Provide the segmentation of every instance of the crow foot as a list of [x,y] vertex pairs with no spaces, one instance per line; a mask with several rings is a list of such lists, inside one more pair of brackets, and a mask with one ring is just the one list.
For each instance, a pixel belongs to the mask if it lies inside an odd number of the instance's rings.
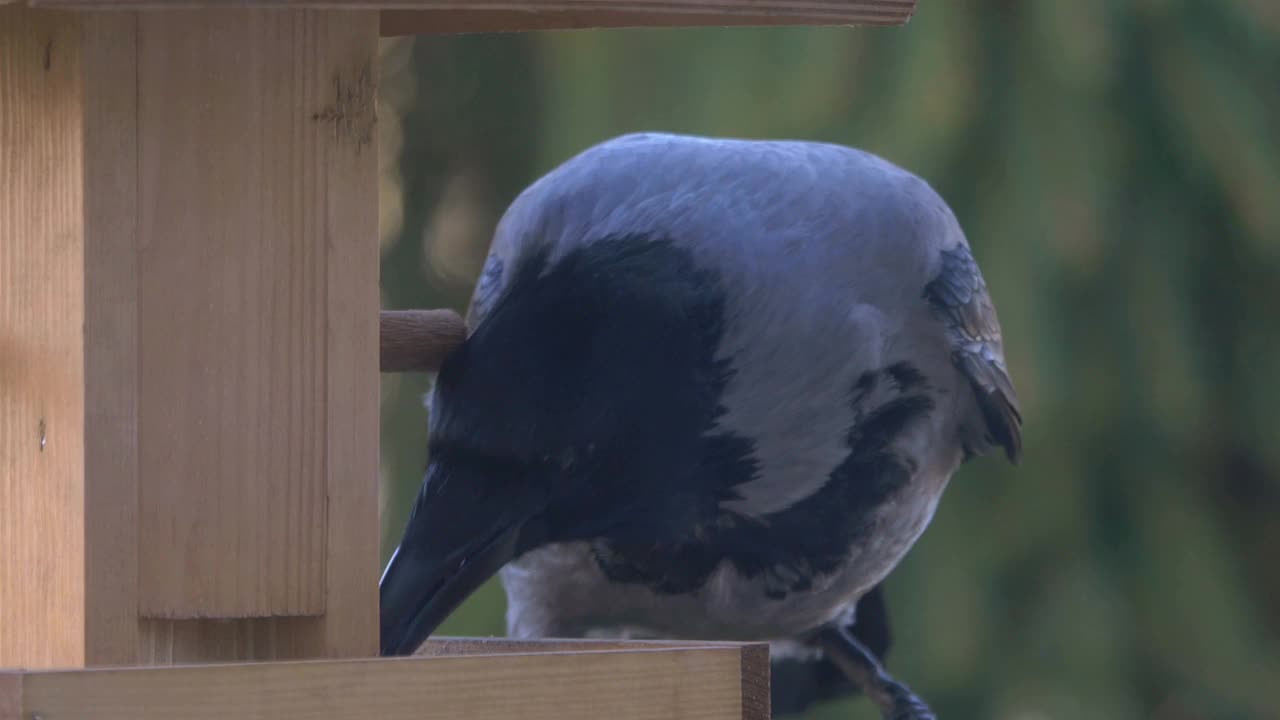
[[843,628],[831,627],[818,632],[815,640],[828,656],[867,696],[875,701],[880,708],[883,720],[938,720],[936,716],[924,701],[906,686],[891,677],[875,655]]

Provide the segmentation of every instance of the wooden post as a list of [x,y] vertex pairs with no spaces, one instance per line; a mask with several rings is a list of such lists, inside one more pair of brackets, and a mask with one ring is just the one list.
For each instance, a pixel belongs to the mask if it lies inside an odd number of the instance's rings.
[[84,623],[83,384],[83,212],[80,97],[82,85],[78,23],[75,18],[0,6],[0,665],[23,663],[35,666],[78,665],[84,662],[83,640],[76,635]]
[[5,364],[0,492],[0,665],[38,666],[372,655],[376,648],[378,319],[375,93],[378,13],[370,11],[236,9],[73,14],[7,6],[0,10],[0,125],[4,131],[4,192],[0,192],[0,361]]

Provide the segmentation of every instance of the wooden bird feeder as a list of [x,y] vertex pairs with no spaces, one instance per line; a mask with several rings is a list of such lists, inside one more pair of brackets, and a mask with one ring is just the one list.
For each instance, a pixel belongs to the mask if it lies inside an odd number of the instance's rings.
[[465,333],[458,316],[444,311],[379,314],[376,88],[378,38],[387,35],[625,26],[902,24],[914,11],[914,0],[131,0],[0,0],[0,668],[0,720],[211,718],[500,718],[723,719],[768,717],[768,648],[753,644],[433,640],[414,658],[378,659],[378,372],[432,370]]

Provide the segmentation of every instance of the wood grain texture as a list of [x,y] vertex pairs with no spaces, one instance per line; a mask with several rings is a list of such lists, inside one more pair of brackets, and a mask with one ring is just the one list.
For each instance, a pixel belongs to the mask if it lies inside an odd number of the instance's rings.
[[[316,657],[355,657],[376,655],[378,554],[377,494],[378,372],[377,332],[378,282],[376,197],[377,179],[373,108],[377,30],[376,13],[241,11],[212,19],[203,12],[156,16],[146,22],[175,22],[153,31],[187,35],[219,29],[233,36],[237,28],[291,27],[292,55],[285,65],[293,78],[283,97],[259,97],[262,103],[280,102],[297,122],[295,146],[286,157],[280,146],[269,150],[269,161],[296,164],[296,172],[260,183],[259,192],[291,194],[293,243],[311,243],[313,265],[286,264],[292,274],[312,273],[321,313],[317,335],[306,336],[319,367],[308,397],[317,403],[315,421],[322,430],[318,443],[308,449],[317,464],[325,506],[323,616],[245,618],[231,623],[213,619],[144,619],[141,626],[141,659],[158,663]],[[234,81],[234,63],[227,64],[225,81]],[[278,482],[280,477],[260,477],[258,482]],[[244,157],[244,173],[255,161]],[[281,312],[279,307],[255,312]],[[274,40],[287,46],[287,37]]]
[[290,717],[304,720],[375,718],[382,720],[486,720],[518,717],[530,720],[737,720],[741,719],[741,652],[732,646],[672,649],[315,662],[27,673],[21,674],[21,713],[54,720],[85,716],[90,710],[95,720],[160,720],[181,716],[189,720],[212,720]]
[[375,110],[378,48],[378,17],[375,12],[314,14],[327,41],[328,73],[312,76],[313,92],[327,99],[311,119],[321,131],[310,149],[323,159],[323,183],[315,200],[324,209],[322,233],[328,252],[326,300],[330,312],[327,321],[326,441],[328,513],[326,613],[319,645],[308,656],[333,657],[376,656],[379,636],[379,476],[380,396],[379,357],[380,259],[378,239],[378,160]]
[[769,720],[771,716],[771,672],[769,647],[766,643],[744,646],[741,653],[742,695],[741,703],[743,720]]
[[909,21],[915,12],[916,0],[462,0],[30,0],[35,5],[64,8],[157,8],[231,6],[307,7],[380,9],[384,12],[382,26],[383,35],[473,32],[488,32],[617,27],[655,27],[751,25],[902,25]]
[[683,641],[665,640],[565,639],[517,639],[502,637],[458,637],[438,636],[429,639],[415,652],[415,656],[435,657],[444,656],[508,654],[656,649],[685,649],[705,647],[737,648],[746,656],[748,650],[755,652],[752,658],[757,660],[759,651],[763,651],[766,664],[768,660],[768,643],[749,644],[726,642]]
[[0,664],[40,667],[80,664],[83,657],[83,510],[83,291],[82,205],[79,22],[75,16],[10,6],[0,9]]
[[745,720],[768,720],[771,716],[771,670],[768,643],[723,643],[719,642],[697,643],[684,641],[587,639],[550,639],[528,640],[504,638],[435,637],[426,641],[414,654],[427,657],[559,652],[595,652],[607,650],[627,650],[700,647],[737,647],[740,653],[741,666],[741,717]]
[[[328,518],[335,474],[376,499],[376,455],[362,446],[374,444],[378,425],[352,425],[362,416],[352,395],[367,390],[376,403],[376,242],[375,157],[371,149],[375,24],[375,15],[242,9],[138,15],[138,358],[139,608],[143,616],[168,619],[318,616],[327,610]],[[365,530],[349,523],[342,543],[358,542]],[[368,471],[369,483],[351,476],[357,466]]]
[[398,4],[382,11],[381,34],[385,37],[415,35],[613,28],[735,26],[819,26],[842,25],[893,26],[906,24],[915,12],[916,0],[887,0],[883,2],[746,2],[735,0],[708,2],[674,0],[670,2],[615,2],[604,0],[584,2],[539,0],[517,3],[489,2],[485,0],[456,3],[443,1],[406,8]]
[[323,180],[307,136],[320,134],[314,124],[301,121],[325,100],[298,87],[294,73],[326,73],[321,63],[299,63],[294,56],[310,51],[323,56],[304,18],[296,14],[250,18],[235,12],[139,14],[138,101],[140,223],[138,258],[139,327],[138,372],[145,379],[139,393],[140,609],[145,616],[168,618],[316,615],[324,612],[325,497],[325,253],[323,208],[311,200]]
[[22,694],[23,676],[16,674],[6,674],[0,671],[0,720],[23,720],[22,713]]
[[138,661],[138,455],[137,451],[138,343],[137,211],[138,207],[137,137],[137,16],[131,12],[83,15],[85,198],[85,472],[85,518],[85,664],[131,664]]
[[372,12],[258,11],[66,14],[6,5],[0,18],[0,371],[0,663],[33,667],[373,655],[377,638],[377,229],[373,101],[378,16]]
[[461,316],[452,310],[416,310],[384,311],[380,312],[380,368],[382,372],[433,372],[438,370],[443,362],[466,338],[467,328]]
[[201,662],[233,662],[251,660],[290,659],[320,657],[325,625],[323,617],[269,617],[228,620],[205,619],[171,620],[144,618],[137,624],[137,659],[129,664],[168,665]]

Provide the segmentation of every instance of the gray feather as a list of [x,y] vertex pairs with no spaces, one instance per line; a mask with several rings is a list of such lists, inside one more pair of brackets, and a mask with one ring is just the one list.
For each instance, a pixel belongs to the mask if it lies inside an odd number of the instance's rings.
[[[921,178],[871,153],[833,144],[796,141],[759,141],[647,133],[622,136],[589,148],[536,181],[514,201],[497,228],[486,273],[518,264],[521,256],[545,250],[554,258],[613,234],[643,234],[671,238],[720,275],[732,301],[720,356],[732,362],[735,377],[724,397],[722,429],[756,442],[761,478],[743,488],[734,509],[750,516],[776,511],[818,490],[845,455],[843,436],[850,419],[845,396],[833,388],[849,387],[861,373],[909,359],[945,394],[964,387],[946,354],[937,352],[946,341],[920,297],[921,288],[938,273],[941,250],[965,242],[957,221],[943,200]],[[506,289],[502,278],[490,278],[477,291],[471,319],[478,323]]]
[[[565,636],[601,630],[639,627],[668,637],[791,638],[831,620],[889,573],[930,522],[939,497],[966,450],[999,443],[1014,460],[1021,450],[1021,414],[1003,359],[999,325],[986,287],[953,212],[924,180],[874,155],[851,148],[811,142],[735,140],[643,133],[617,138],[585,150],[535,182],[513,202],[497,228],[488,263],[473,300],[470,321],[475,326],[501,301],[522,258],[545,253],[552,263],[579,248],[615,235],[661,236],[687,250],[700,267],[715,269],[728,299],[720,356],[734,371],[720,401],[725,410],[718,429],[752,441],[758,477],[737,487],[739,498],[722,507],[745,517],[762,517],[795,504],[819,491],[850,452],[845,439],[854,420],[848,393],[862,374],[906,361],[924,377],[939,410],[898,438],[894,450],[915,469],[910,487],[877,511],[874,537],[850,551],[846,564],[814,582],[812,590],[782,599],[769,598],[760,579],[743,576],[726,564],[697,593],[661,596],[642,586],[609,582],[584,543],[567,543],[533,551],[504,568],[509,632],[518,637]],[[867,407],[891,400],[893,388],[882,382]]]
[[942,252],[942,265],[937,277],[926,286],[924,294],[948,328],[951,337],[953,362],[973,386],[986,426],[989,442],[1001,445],[1010,461],[1017,463],[1021,454],[1021,413],[1013,384],[1004,365],[1001,333],[995,310],[979,268],[966,245],[961,244]]

